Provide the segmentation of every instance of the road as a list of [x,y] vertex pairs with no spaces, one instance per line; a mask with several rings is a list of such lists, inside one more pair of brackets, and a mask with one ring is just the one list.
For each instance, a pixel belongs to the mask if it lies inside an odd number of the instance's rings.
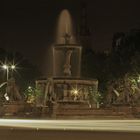
[[69,140],[75,140],[73,139],[80,140],[84,140],[88,139],[89,140],[95,138],[99,140],[104,139],[106,139],[111,140],[111,139],[115,140],[119,139],[120,140],[125,140],[125,139],[129,140],[133,139],[138,140],[140,140],[140,120],[28,120],[8,119],[0,119],[0,140],[17,140],[15,139],[26,140],[28,139],[33,140],[60,140],[58,139],[64,140],[62,139]]
[[17,127],[22,128],[39,129],[56,130],[78,130],[95,131],[119,131],[124,132],[122,131],[129,132],[140,132],[140,120],[36,120],[12,119],[0,119],[0,126],[8,127],[13,128]]

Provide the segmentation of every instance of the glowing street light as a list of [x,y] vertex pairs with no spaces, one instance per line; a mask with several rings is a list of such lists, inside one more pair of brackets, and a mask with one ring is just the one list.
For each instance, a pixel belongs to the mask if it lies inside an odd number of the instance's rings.
[[11,69],[15,69],[16,68],[15,65],[11,65]]
[[4,68],[2,69],[7,69],[9,67],[6,65],[1,66]]

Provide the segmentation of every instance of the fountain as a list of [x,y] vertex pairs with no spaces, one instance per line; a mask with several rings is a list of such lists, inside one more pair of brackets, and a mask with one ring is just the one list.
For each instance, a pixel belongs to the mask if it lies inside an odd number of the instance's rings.
[[[93,88],[95,92],[97,92],[98,86],[98,81],[92,79],[82,78],[80,73],[81,65],[81,60],[82,48],[78,43],[77,45],[76,40],[74,36],[71,18],[69,13],[67,10],[63,10],[60,15],[58,26],[57,36],[56,43],[53,47],[52,49],[53,53],[53,73],[52,77],[51,77],[46,80],[37,80],[36,83],[36,87],[40,89],[42,91],[43,95],[40,101],[37,102],[37,106],[42,105],[43,107],[50,106],[50,102],[53,106],[53,109],[52,114],[56,116],[63,115],[63,113],[65,113],[64,109],[71,111],[68,113],[72,114],[74,113],[72,110],[77,108],[81,114],[87,114],[81,109],[89,109],[91,106],[89,100],[89,88],[91,87]],[[48,104],[49,101],[49,106]]]

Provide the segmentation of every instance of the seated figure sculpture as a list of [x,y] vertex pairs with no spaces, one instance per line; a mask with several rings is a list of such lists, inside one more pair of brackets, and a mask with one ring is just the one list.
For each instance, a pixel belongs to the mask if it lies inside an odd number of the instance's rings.
[[9,101],[21,101],[22,98],[20,94],[17,86],[15,82],[15,79],[14,78],[10,78],[7,82],[7,86],[6,91],[8,93],[6,93],[9,98]]

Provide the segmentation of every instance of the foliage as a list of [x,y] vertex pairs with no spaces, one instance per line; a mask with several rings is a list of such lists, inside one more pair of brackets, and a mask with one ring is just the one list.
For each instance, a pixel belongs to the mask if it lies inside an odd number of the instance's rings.
[[25,91],[24,93],[25,99],[26,102],[30,103],[34,102],[35,98],[35,93],[33,88],[29,86]]
[[24,93],[25,99],[26,102],[31,103],[35,103],[36,99],[42,95],[41,91],[39,89],[29,86],[25,91]]
[[[90,51],[88,52],[83,52],[82,65],[82,76],[92,78],[90,77],[95,78],[99,81],[99,91],[102,93],[104,93],[106,90],[106,86],[109,80],[112,79],[112,80],[115,79],[114,75],[112,73],[111,67],[113,67],[113,64],[111,60],[111,56],[104,53],[99,52],[97,53],[96,53],[91,50],[91,53]],[[102,96],[106,96],[103,94],[102,94]]]
[[[9,74],[9,78],[13,76],[16,80],[19,86],[21,91],[24,91],[28,85],[33,85],[35,80],[41,75],[41,74],[36,66],[35,66],[25,58],[24,57],[23,55],[17,52],[13,53],[14,52],[9,52],[3,49],[0,49],[0,59],[1,65],[5,63],[5,64],[9,64],[14,63],[16,65],[16,69],[15,71],[11,71],[10,69]],[[1,69],[0,74],[0,81],[1,83],[5,81],[6,77],[6,72]]]
[[129,75],[130,78],[133,79],[137,80],[139,78],[140,72],[140,31],[138,30],[133,30],[126,34],[122,33],[116,33],[113,38],[113,46],[112,51],[111,53],[97,52],[96,53],[91,50],[85,51],[86,50],[83,51],[82,66],[82,75],[85,77],[90,77],[98,79],[99,83],[99,90],[104,98],[106,97],[107,89],[109,84],[113,83],[113,85],[116,83],[121,83],[121,81],[124,81],[125,77],[125,75]]
[[93,87],[89,87],[89,99],[90,103],[100,103],[102,99],[102,95],[98,92],[100,91],[96,91],[94,87],[92,86]]

